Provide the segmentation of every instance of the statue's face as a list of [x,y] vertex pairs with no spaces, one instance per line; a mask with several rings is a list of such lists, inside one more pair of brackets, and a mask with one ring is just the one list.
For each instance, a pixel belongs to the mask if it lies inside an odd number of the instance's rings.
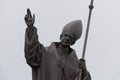
[[74,35],[68,32],[67,32],[63,34],[62,34],[60,38],[60,41],[62,45],[67,46],[73,45],[75,43],[75,39]]

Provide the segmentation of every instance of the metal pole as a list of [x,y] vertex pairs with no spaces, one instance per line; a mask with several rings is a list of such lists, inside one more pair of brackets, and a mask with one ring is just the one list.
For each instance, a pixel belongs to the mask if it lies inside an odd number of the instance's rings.
[[85,58],[85,54],[87,42],[89,30],[91,18],[92,10],[94,6],[93,5],[93,0],[91,0],[91,2],[89,6],[89,13],[87,25],[85,38],[84,43],[83,51],[82,56],[83,60]]
[[[83,50],[82,57],[83,60],[85,58],[85,54],[87,42],[89,30],[91,18],[92,10],[94,8],[93,4],[93,0],[91,0],[91,2],[89,6],[89,13],[87,25],[85,37]],[[78,80],[81,80],[82,73],[82,69],[80,69],[80,73],[78,77]]]

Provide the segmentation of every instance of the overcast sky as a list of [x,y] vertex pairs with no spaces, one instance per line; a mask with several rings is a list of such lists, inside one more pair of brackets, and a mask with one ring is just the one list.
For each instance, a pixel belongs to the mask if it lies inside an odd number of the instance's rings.
[[[87,22],[88,12],[88,6],[90,2],[90,0],[0,0],[0,80],[32,80],[31,72],[31,68],[26,64],[24,56],[24,37],[26,26],[25,22],[24,21],[24,17],[26,13],[26,8],[30,8],[33,14],[34,12],[36,17],[35,26],[37,27],[39,36],[39,41],[46,46],[48,46],[54,41],[59,41],[59,36],[61,33],[63,26],[72,21],[75,20],[81,19],[83,24],[83,33],[81,39],[78,40],[74,46],[72,46],[76,51],[79,59],[80,58],[81,58],[83,46],[83,43],[85,35],[85,31]],[[86,56],[85,56],[87,67],[92,76],[92,80],[120,80],[120,49],[120,1],[118,0],[94,0],[94,6],[95,6],[93,10],[90,28],[87,47],[86,52]]]

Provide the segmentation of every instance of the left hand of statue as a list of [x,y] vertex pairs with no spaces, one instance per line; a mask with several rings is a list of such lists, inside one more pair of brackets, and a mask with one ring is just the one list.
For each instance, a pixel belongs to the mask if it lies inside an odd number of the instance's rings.
[[83,72],[86,72],[87,71],[86,66],[85,59],[82,59],[82,57],[79,61],[79,68],[81,68]]

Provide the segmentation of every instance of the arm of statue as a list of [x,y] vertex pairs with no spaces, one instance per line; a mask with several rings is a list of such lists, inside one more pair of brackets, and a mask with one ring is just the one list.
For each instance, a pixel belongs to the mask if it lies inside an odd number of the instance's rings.
[[[90,74],[87,70],[86,66],[85,61],[84,59],[80,59],[79,62],[79,67],[82,69],[81,80],[91,80],[91,78]],[[79,74],[76,79],[76,80],[80,80],[78,78],[80,74]]]
[[27,25],[27,26],[25,34],[25,51],[24,49],[25,53],[26,62],[32,67],[36,67],[40,66],[41,55],[42,49],[42,45],[39,43],[38,38],[37,31],[36,27],[32,26],[34,25],[35,17],[35,15],[33,15],[33,18],[29,9],[27,9],[27,14],[25,16],[25,21]]

